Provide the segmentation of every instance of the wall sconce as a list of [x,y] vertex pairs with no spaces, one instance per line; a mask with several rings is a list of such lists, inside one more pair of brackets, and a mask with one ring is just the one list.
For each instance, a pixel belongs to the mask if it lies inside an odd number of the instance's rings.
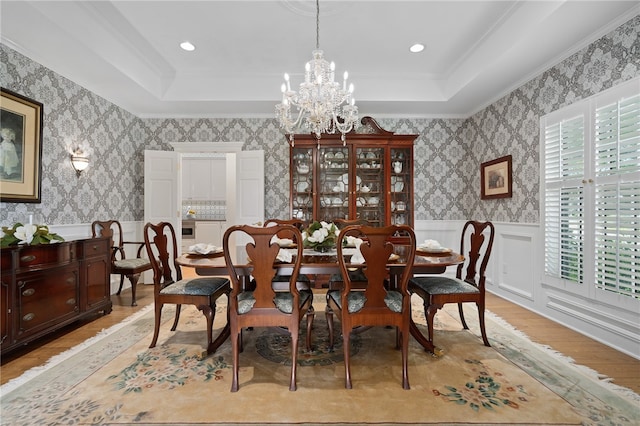
[[89,164],[89,159],[81,152],[77,151],[76,153],[70,155],[72,165],[76,172],[77,177],[79,178],[83,170],[87,168]]

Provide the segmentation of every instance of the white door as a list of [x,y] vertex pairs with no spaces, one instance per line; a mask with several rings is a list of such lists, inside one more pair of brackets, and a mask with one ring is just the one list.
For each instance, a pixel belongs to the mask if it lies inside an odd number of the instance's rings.
[[[247,224],[261,226],[264,221],[264,150],[246,151],[227,154],[227,194],[235,194],[235,197],[227,196],[227,226]],[[248,238],[231,240],[229,245],[243,246],[248,242]],[[244,251],[235,251],[239,253]]]
[[[181,214],[180,210],[182,195],[180,164],[180,154],[172,151],[161,151],[145,150],[144,165],[144,223],[170,222],[176,231],[177,247],[181,247]],[[150,275],[144,278],[145,283],[154,281]]]
[[236,223],[243,224],[259,224],[260,227],[264,220],[264,151],[260,150],[256,151],[244,151],[236,154],[236,217]]

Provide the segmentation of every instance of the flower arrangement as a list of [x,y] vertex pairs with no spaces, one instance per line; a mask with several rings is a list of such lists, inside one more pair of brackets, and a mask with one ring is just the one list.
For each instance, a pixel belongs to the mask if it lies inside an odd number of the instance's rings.
[[309,227],[302,232],[303,242],[305,248],[311,248],[320,252],[325,252],[335,248],[339,233],[340,232],[338,228],[335,224],[323,221],[319,222],[315,220]]
[[38,244],[47,244],[64,241],[62,237],[57,234],[50,232],[47,225],[41,225],[16,223],[11,227],[1,227],[4,234],[0,240],[0,247],[6,247],[14,245],[25,244],[37,245]]

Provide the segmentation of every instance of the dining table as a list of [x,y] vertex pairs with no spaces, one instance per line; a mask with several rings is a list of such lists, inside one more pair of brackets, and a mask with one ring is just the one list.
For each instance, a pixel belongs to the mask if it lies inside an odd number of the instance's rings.
[[[417,248],[412,268],[412,275],[435,274],[443,274],[447,268],[464,262],[464,256],[450,250],[421,250]],[[218,250],[208,254],[190,253],[183,253],[175,261],[182,267],[194,268],[197,275],[202,276],[228,276],[228,271],[223,252]],[[337,250],[322,253],[309,249],[304,249],[299,274],[310,275],[324,275],[341,274],[337,256]],[[394,253],[387,264],[392,287],[406,265],[403,255],[405,251],[403,245],[397,245],[394,249]],[[243,248],[239,248],[238,261],[235,268],[241,276],[241,281],[244,285],[249,286],[252,267],[251,263],[243,252]],[[432,344],[422,333],[411,318],[410,323],[410,333],[425,350],[435,355],[441,355],[441,351]],[[278,262],[273,266],[278,269],[278,274],[285,275],[292,273],[293,267],[292,263]],[[343,255],[350,256],[355,252],[355,248],[343,248]],[[281,250],[289,250],[293,253],[297,253],[297,249],[289,248],[281,248]]]

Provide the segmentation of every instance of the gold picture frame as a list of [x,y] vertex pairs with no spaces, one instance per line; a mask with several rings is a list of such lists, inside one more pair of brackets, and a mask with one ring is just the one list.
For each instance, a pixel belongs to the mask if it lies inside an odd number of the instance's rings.
[[508,155],[481,164],[481,199],[487,199],[508,198],[512,197],[512,156]]
[[28,203],[41,203],[42,142],[43,104],[34,100],[4,88],[0,88],[0,201],[5,202]]

